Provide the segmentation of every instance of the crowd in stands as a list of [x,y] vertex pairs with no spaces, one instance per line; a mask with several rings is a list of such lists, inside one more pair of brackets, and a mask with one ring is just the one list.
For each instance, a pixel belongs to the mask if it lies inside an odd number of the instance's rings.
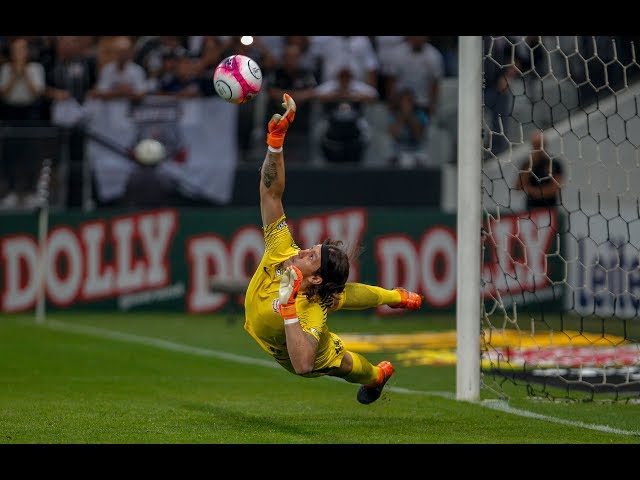
[[[389,136],[397,155],[382,160],[393,163],[415,154],[414,164],[424,155],[426,132],[437,99],[439,82],[446,76],[455,76],[457,67],[457,37],[397,36],[256,36],[250,45],[243,44],[238,36],[0,36],[0,120],[3,125],[26,126],[73,123],[73,104],[82,105],[88,98],[104,100],[123,99],[136,102],[150,94],[187,98],[215,96],[212,79],[213,70],[222,59],[234,53],[249,55],[260,65],[263,73],[264,104],[254,101],[238,106],[238,146],[241,160],[251,160],[252,149],[270,114],[279,111],[283,91],[291,93],[300,106],[295,128],[288,138],[288,162],[306,163],[313,157],[312,144],[315,139],[325,162],[330,163],[360,163],[371,138],[379,133]],[[3,154],[0,163],[0,207],[31,206],[36,202],[33,190],[38,170],[38,158],[25,154],[25,141],[3,141]],[[72,131],[71,146],[72,158],[76,163],[83,160],[82,136]],[[384,120],[371,126],[363,110],[369,103],[380,107]]]
[[[261,67],[264,79],[261,100],[238,105],[237,136],[240,161],[260,161],[264,151],[264,129],[271,114],[279,111],[283,91],[290,93],[299,105],[295,128],[290,131],[287,142],[287,162],[300,164],[313,161],[315,145],[324,164],[361,163],[371,142],[386,138],[389,148],[378,163],[412,168],[426,164],[432,122],[435,117],[443,80],[458,76],[458,36],[300,36],[256,36],[251,44],[245,45],[239,36],[52,36],[0,37],[0,125],[24,126],[72,123],[74,102],[81,106],[87,99],[125,99],[135,103],[149,94],[178,98],[214,97],[212,77],[215,67],[226,56],[237,53],[252,57]],[[485,98],[487,107],[496,117],[509,115],[512,106],[505,97],[510,74],[520,75],[543,49],[534,47],[541,37],[526,37],[526,42],[510,41],[508,37],[493,37],[485,47],[494,60],[485,64]],[[38,161],[20,139],[4,139],[0,161],[0,208],[33,205]],[[83,162],[82,135],[72,130],[70,141],[71,160],[76,163]],[[65,109],[55,108],[63,102]]]

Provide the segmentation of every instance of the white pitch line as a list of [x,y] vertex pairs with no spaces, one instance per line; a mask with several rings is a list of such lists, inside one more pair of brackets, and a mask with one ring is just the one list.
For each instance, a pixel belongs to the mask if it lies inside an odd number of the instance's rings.
[[66,323],[53,320],[48,320],[42,325],[52,329],[66,331],[74,333],[81,333],[101,338],[105,338],[156,347],[166,350],[208,357],[217,358],[238,363],[257,365],[273,368],[281,368],[280,366],[271,361],[263,360],[240,355],[191,346],[151,337],[147,337],[96,327],[84,325]]
[[611,427],[606,425],[602,425],[590,424],[578,421],[572,421],[553,417],[515,408],[509,406],[507,402],[503,400],[484,400],[480,405],[491,409],[529,418],[533,418],[574,427],[576,427],[616,434],[620,435],[635,436],[640,436],[640,432],[636,431],[629,431]]
[[[233,362],[273,368],[281,368],[275,361],[257,359],[251,357],[181,344],[156,338],[148,337],[91,326],[67,323],[54,320],[48,320],[41,325],[56,330],[80,333],[101,338],[106,338],[160,348],[165,350],[221,359]],[[623,430],[604,425],[591,424],[563,419],[511,407],[504,400],[486,400],[479,402],[470,402],[482,407],[524,417],[581,428],[619,435],[634,436],[640,437],[640,432]],[[432,392],[408,389],[400,387],[387,386],[388,390],[403,394],[432,396],[454,400],[456,394],[449,392]],[[345,382],[337,377],[326,376],[321,378]]]

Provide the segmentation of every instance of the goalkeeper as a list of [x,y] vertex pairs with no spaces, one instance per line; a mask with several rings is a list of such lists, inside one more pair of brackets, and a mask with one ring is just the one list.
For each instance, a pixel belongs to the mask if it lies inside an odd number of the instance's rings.
[[395,308],[419,309],[423,298],[419,294],[401,289],[386,290],[380,287],[356,283],[346,283],[349,273],[350,259],[341,241],[329,239],[308,249],[300,249],[293,239],[287,225],[282,203],[285,181],[283,146],[286,132],[295,118],[296,105],[292,97],[285,93],[283,97],[284,115],[274,114],[268,123],[267,152],[260,171],[260,204],[265,244],[264,255],[247,288],[245,300],[245,329],[279,364],[292,373],[305,377],[315,377],[326,375],[341,377],[348,382],[360,385],[356,398],[362,404],[370,404],[379,398],[383,388],[394,372],[392,364],[386,360],[375,366],[360,354],[345,350],[342,340],[328,329],[327,316],[329,311],[344,309],[356,310],[376,307],[385,304]]

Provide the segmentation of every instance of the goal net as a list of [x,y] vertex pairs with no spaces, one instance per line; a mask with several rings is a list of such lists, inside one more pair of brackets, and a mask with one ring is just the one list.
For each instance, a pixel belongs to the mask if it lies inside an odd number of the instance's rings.
[[481,346],[481,389],[506,397],[523,387],[529,396],[550,399],[619,401],[640,398],[640,199],[640,74],[634,43],[627,37],[558,36],[526,37],[482,37],[483,64],[482,147],[482,189]]

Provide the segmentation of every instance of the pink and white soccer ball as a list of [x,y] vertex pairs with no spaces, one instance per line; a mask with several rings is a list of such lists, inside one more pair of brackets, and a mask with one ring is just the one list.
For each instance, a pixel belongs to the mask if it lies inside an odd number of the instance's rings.
[[214,87],[216,92],[221,98],[230,103],[239,104],[249,101],[255,97],[260,91],[262,84],[262,73],[259,65],[252,58],[239,54],[235,54],[226,58],[219,63],[214,72],[213,79]]

